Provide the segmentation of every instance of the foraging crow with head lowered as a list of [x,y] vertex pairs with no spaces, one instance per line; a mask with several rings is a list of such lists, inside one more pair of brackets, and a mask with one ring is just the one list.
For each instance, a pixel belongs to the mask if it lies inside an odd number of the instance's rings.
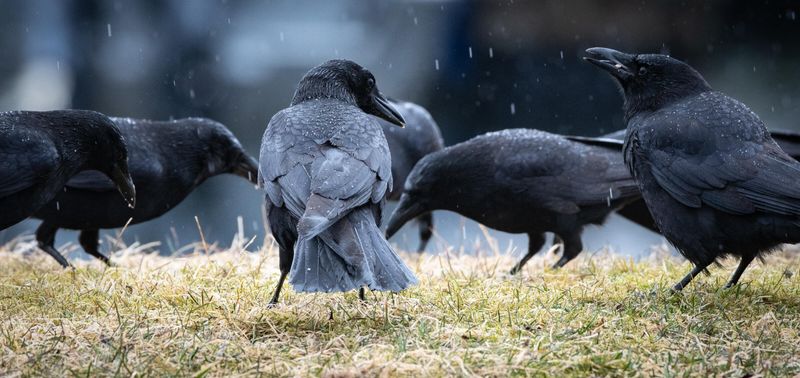
[[754,258],[777,247],[782,243],[800,242],[800,164],[784,152],[774,141],[758,116],[738,101],[712,89],[700,74],[687,64],[665,55],[651,54],[629,54],[605,48],[587,49],[587,60],[611,74],[622,89],[624,97],[624,114],[627,127],[624,150],[624,159],[639,186],[644,200],[660,231],[696,267],[672,288],[677,291],[681,290],[697,275],[718,259],[727,255],[740,256],[741,262],[725,287],[735,285]]
[[396,125],[403,126],[403,119],[379,92],[372,74],[354,62],[343,60],[332,60],[310,70],[300,81],[290,106],[274,115],[268,125],[263,138],[260,156],[259,180],[266,189],[268,218],[272,233],[279,246],[281,274],[271,304],[277,303],[284,278],[291,272],[290,283],[300,292],[327,292],[359,289],[363,300],[363,288],[397,292],[415,283],[416,278],[390,247],[378,227],[386,195],[392,186],[390,152],[380,125],[370,114],[380,117]]
[[544,232],[553,232],[564,241],[563,255],[554,267],[562,267],[582,251],[581,233],[585,225],[602,223],[610,212],[640,197],[635,183],[619,157],[618,142],[592,138],[578,138],[572,139],[532,129],[514,129],[485,134],[433,153],[420,160],[409,175],[399,204],[389,221],[386,234],[391,236],[409,220],[421,213],[441,209],[456,212],[489,227],[509,233],[526,233],[529,237],[528,252],[512,270],[511,274],[516,274],[544,243]]
[[137,188],[137,206],[131,210],[114,192],[114,185],[105,175],[93,170],[84,171],[72,177],[61,192],[49,203],[41,207],[33,216],[43,220],[36,232],[39,247],[53,256],[64,266],[68,266],[66,261],[54,247],[56,233],[61,228],[81,230],[79,242],[87,253],[109,265],[109,259],[98,251],[99,229],[122,227],[129,223],[136,224],[161,216],[176,206],[206,179],[219,174],[230,173],[243,177],[253,183],[257,183],[258,163],[244,151],[240,143],[224,125],[205,118],[190,118],[171,121],[157,121],[122,118],[113,118],[128,145],[130,173]]
[[[405,121],[405,128],[399,128],[383,119],[379,119],[391,153],[392,166],[393,188],[387,199],[395,201],[399,200],[403,190],[403,185],[414,165],[423,157],[428,154],[444,148],[444,143],[438,126],[426,109],[414,103],[389,99],[389,101],[402,116]],[[419,232],[419,240],[418,252],[423,252],[432,235],[433,227],[433,219],[431,211],[417,217]]]
[[7,228],[32,215],[35,211],[55,197],[63,188],[68,179],[82,170],[94,169],[111,178],[117,198],[120,193],[129,206],[134,206],[135,190],[128,172],[128,153],[123,138],[118,129],[109,118],[97,112],[80,110],[60,110],[43,112],[19,111],[0,113],[0,230]]

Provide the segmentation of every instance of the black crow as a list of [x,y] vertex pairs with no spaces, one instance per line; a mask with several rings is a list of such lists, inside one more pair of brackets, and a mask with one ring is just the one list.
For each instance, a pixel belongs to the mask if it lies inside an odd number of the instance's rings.
[[51,255],[63,266],[68,266],[67,262],[54,247],[56,233],[61,228],[80,230],[79,242],[87,253],[109,265],[109,259],[98,251],[99,230],[140,223],[161,216],[177,205],[208,178],[219,174],[234,173],[256,184],[258,171],[257,162],[244,151],[239,142],[225,126],[209,119],[191,118],[172,121],[157,121],[121,118],[113,118],[128,145],[130,173],[137,189],[136,208],[130,209],[114,192],[114,185],[106,176],[95,170],[84,171],[72,177],[61,192],[49,203],[41,207],[33,216],[43,220],[36,232],[39,247]]
[[[444,142],[437,124],[426,109],[414,103],[389,99],[390,102],[405,120],[405,128],[399,128],[383,119],[379,119],[389,146],[392,162],[392,175],[394,184],[391,193],[387,196],[388,200],[396,201],[400,199],[404,182],[414,165],[423,157],[428,154],[444,148]],[[419,240],[418,252],[423,252],[432,235],[433,227],[433,219],[431,211],[417,217],[419,232]]]
[[588,138],[569,139],[562,136],[531,129],[515,129],[485,134],[429,155],[418,162],[408,177],[399,205],[391,217],[386,232],[390,237],[409,220],[421,213],[440,209],[456,212],[487,226],[504,232],[529,234],[528,252],[512,270],[511,274],[516,274],[544,243],[544,232],[553,232],[564,242],[563,255],[554,267],[562,267],[582,251],[581,232],[585,225],[602,223],[611,211],[639,197],[635,183],[619,157],[619,145],[613,141],[607,147],[604,140]]
[[82,170],[93,169],[101,172],[112,179],[116,197],[125,200],[129,206],[134,206],[135,190],[128,171],[128,153],[123,138],[118,129],[109,118],[97,112],[80,110],[60,110],[43,112],[19,111],[0,113],[0,210],[0,230],[7,228],[31,216],[35,211],[55,197],[63,188],[68,179]]
[[587,49],[587,60],[608,72],[615,78],[624,95],[624,116],[627,126],[624,149],[624,159],[637,182],[644,200],[660,231],[696,267],[674,287],[675,292],[681,290],[697,275],[718,259],[728,255],[740,256],[741,262],[725,287],[735,285],[754,258],[785,243],[800,242],[800,164],[784,152],[774,141],[758,116],[740,102],[712,89],[700,74],[689,65],[665,55],[649,54],[628,54],[605,48]]
[[379,229],[380,219],[386,195],[392,186],[391,163],[389,148],[379,123],[370,114],[380,117],[396,125],[403,126],[403,118],[378,91],[374,76],[356,63],[345,60],[332,60],[310,70],[299,83],[290,106],[274,115],[268,125],[263,138],[260,156],[260,180],[267,192],[267,210],[270,227],[279,247],[281,275],[270,304],[277,303],[284,279],[291,270],[290,283],[300,292],[327,292],[359,289],[363,300],[363,288],[397,292],[415,283],[416,278],[391,248]]

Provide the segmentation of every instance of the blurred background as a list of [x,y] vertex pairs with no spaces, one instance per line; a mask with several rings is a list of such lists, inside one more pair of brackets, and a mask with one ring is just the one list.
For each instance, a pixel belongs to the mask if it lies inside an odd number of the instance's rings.
[[[580,59],[587,47],[606,46],[625,51],[668,53],[691,64],[715,87],[747,103],[771,128],[800,129],[800,1],[663,1],[643,2],[554,0],[550,1],[338,1],[132,0],[128,1],[0,0],[0,110],[94,109],[112,116],[164,119],[196,116],[213,118],[229,126],[252,155],[257,156],[262,133],[271,115],[288,105],[298,80],[310,68],[330,58],[349,58],[372,70],[384,94],[425,105],[438,122],[448,146],[489,130],[523,127],[561,133],[595,136],[622,128],[621,99],[610,77]],[[212,178],[170,213],[154,221],[128,228],[122,237],[129,243],[159,241],[162,254],[199,239],[196,215],[207,241],[229,246],[238,228],[237,217],[241,216],[245,238],[256,237],[252,250],[264,243],[263,195],[249,184],[231,175]],[[636,256],[663,242],[660,237],[615,216],[604,228],[590,228],[585,234],[585,249],[592,251],[608,246],[621,253]],[[471,252],[484,235],[474,224],[450,213],[436,213],[437,233],[428,250],[440,250],[445,245]],[[493,232],[501,249],[525,249],[527,238]],[[31,220],[0,233],[0,243],[31,232],[39,222]],[[416,227],[408,227],[393,240],[403,249],[416,246]],[[60,231],[56,246],[75,241],[76,232]]]

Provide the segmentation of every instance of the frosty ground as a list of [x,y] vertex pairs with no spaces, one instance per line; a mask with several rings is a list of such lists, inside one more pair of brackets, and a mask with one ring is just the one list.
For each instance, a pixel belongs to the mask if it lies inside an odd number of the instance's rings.
[[788,249],[750,267],[738,288],[721,290],[736,261],[730,260],[697,279],[682,294],[670,295],[668,288],[691,268],[686,261],[658,252],[637,262],[605,253],[585,254],[559,272],[547,268],[555,259],[551,253],[533,259],[519,277],[505,275],[515,260],[489,241],[476,256],[450,249],[422,255],[403,253],[404,258],[417,274],[421,284],[401,294],[371,293],[362,304],[355,294],[296,294],[287,285],[279,307],[266,307],[278,276],[276,246],[268,240],[258,253],[247,252],[237,247],[223,251],[204,244],[190,245],[182,257],[164,257],[152,252],[158,245],[119,246],[111,257],[117,267],[105,268],[97,262],[77,261],[75,270],[63,271],[51,258],[36,250],[30,238],[23,238],[0,248],[0,375],[145,375],[218,376],[262,374],[348,376],[371,375],[582,375],[715,375],[742,376],[748,374],[791,376],[800,372],[800,253]]

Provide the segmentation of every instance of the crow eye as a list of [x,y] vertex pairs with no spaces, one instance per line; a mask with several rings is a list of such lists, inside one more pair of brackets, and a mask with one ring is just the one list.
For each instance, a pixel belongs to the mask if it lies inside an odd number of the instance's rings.
[[647,73],[647,69],[643,66],[641,66],[638,71],[638,74],[641,75],[645,75]]
[[368,78],[367,82],[367,86],[370,88],[374,87],[375,83],[375,80],[372,78]]

